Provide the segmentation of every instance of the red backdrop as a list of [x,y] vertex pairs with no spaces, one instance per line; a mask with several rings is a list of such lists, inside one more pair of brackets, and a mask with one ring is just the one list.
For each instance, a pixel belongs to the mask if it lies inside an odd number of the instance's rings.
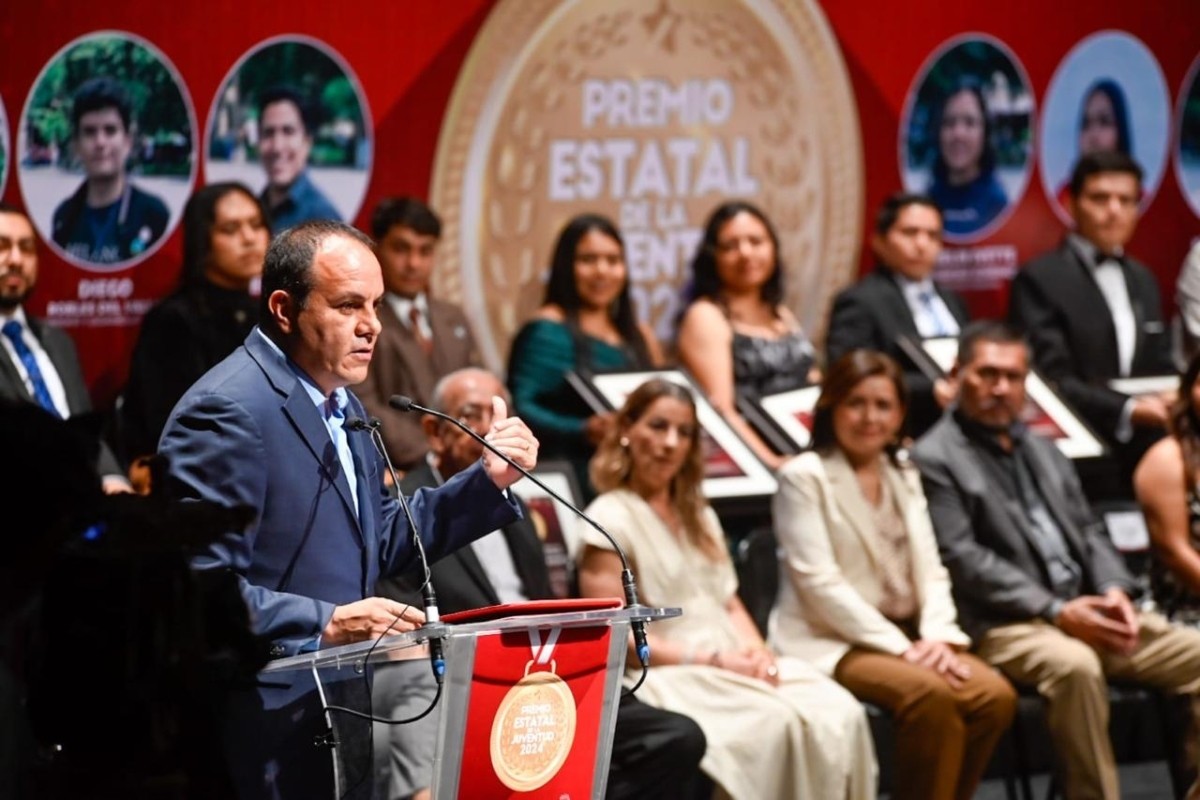
[[[868,230],[873,209],[900,183],[896,152],[897,131],[907,91],[923,61],[941,42],[960,32],[982,31],[1005,42],[1019,58],[1030,79],[1039,110],[1052,76],[1060,61],[1082,37],[1108,29],[1121,29],[1141,39],[1154,53],[1164,73],[1173,114],[1180,87],[1193,60],[1200,54],[1200,40],[1194,35],[1200,22],[1200,4],[1184,0],[1156,2],[1154,14],[1123,0],[1099,0],[1086,4],[1011,0],[986,11],[984,4],[909,3],[902,9],[883,2],[821,3],[838,37],[854,85],[862,130],[867,180],[864,230]],[[1192,237],[1200,233],[1200,223],[1188,206],[1174,175],[1173,160],[1175,128],[1172,120],[1171,162],[1128,250],[1157,271],[1168,308],[1174,294],[1173,283]],[[1064,231],[1041,187],[1035,148],[1032,169],[1022,202],[998,231],[978,244],[1009,241],[1017,247],[1021,262],[1058,244]],[[1007,292],[970,297],[974,313],[999,314],[1006,308]],[[864,269],[870,264],[869,253],[864,250]]]
[[[368,210],[386,193],[428,193],[439,126],[459,69],[491,5],[490,0],[377,0],[334,7],[324,3],[257,4],[224,0],[203,4],[174,4],[118,0],[94,6],[59,0],[14,5],[0,17],[0,95],[7,111],[11,161],[15,162],[15,142],[22,107],[40,70],[67,42],[95,30],[125,30],[150,40],[168,56],[187,82],[201,130],[218,87],[236,60],[263,39],[291,32],[323,39],[350,62],[367,95],[375,124],[374,167],[363,208]],[[896,130],[915,74],[938,44],[957,34],[975,30],[1005,42],[1025,67],[1039,105],[1059,60],[1086,34],[1117,28],[1138,37],[1152,49],[1165,75],[1173,113],[1182,82],[1200,47],[1194,32],[1200,27],[1200,5],[1193,0],[1159,0],[1150,14],[1144,5],[1118,0],[1063,4],[1034,0],[1011,0],[993,5],[861,0],[852,3],[827,0],[821,4],[840,43],[855,92],[861,119],[866,177],[864,230],[876,204],[899,185]],[[1171,286],[1190,241],[1200,225],[1185,201],[1171,164],[1129,250],[1157,270],[1169,303]],[[137,328],[81,327],[73,329],[97,404],[107,405],[120,389]],[[983,242],[1014,243],[1022,260],[1057,243],[1063,230],[1042,192],[1036,162],[1020,205],[1001,228]],[[134,277],[136,298],[157,297],[177,280],[181,237],[178,231],[149,261],[109,277]],[[76,298],[80,277],[91,277],[42,248],[40,285],[29,305],[39,315],[51,300]],[[976,313],[996,313],[1004,308],[1002,291],[972,296]],[[19,205],[22,201],[13,163],[2,198]]]

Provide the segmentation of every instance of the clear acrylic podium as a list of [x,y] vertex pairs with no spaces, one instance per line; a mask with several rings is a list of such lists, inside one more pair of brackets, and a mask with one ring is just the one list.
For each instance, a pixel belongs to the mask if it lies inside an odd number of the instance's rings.
[[[442,638],[446,666],[445,681],[441,697],[433,781],[433,798],[603,798],[631,622],[678,617],[680,609],[638,607],[626,610],[618,599],[534,601],[454,614],[415,631],[366,642],[302,654],[270,662],[262,672],[311,671],[320,690],[332,736],[330,743],[337,797],[367,798],[371,796],[370,754],[369,721],[327,709],[331,705],[344,705],[368,714],[367,695],[345,691],[363,685],[367,665],[421,656],[430,637]],[[388,716],[388,710],[373,709],[376,716]]]

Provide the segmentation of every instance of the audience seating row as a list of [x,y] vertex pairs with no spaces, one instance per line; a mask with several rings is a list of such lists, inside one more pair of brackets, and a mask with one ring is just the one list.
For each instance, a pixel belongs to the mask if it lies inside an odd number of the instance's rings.
[[[1171,743],[1181,741],[1187,730],[1187,699],[1166,696],[1142,686],[1110,685],[1110,734],[1118,764],[1165,762],[1175,799],[1184,797],[1188,787],[1180,765],[1173,761]],[[1034,800],[1033,777],[1040,774],[1050,774],[1045,800],[1062,798],[1061,788],[1054,776],[1053,754],[1042,701],[1032,689],[1021,689],[1015,723],[994,754],[985,778],[1004,780],[1006,800]],[[731,545],[739,579],[741,598],[763,634],[778,591],[780,553],[771,526],[757,519]],[[864,703],[872,731],[879,767],[879,793],[887,793],[897,766],[893,757],[894,734],[889,713],[875,706]],[[1131,570],[1140,580],[1148,572],[1150,554],[1145,550],[1124,553]],[[1101,512],[1127,509],[1127,504],[1097,509]]]

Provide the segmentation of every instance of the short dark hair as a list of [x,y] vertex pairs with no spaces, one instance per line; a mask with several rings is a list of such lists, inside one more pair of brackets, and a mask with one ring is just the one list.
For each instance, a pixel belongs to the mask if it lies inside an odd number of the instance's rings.
[[[33,229],[33,223],[31,218],[25,211],[10,203],[4,201],[0,201],[0,214],[11,214],[20,216],[25,219],[30,228]],[[0,310],[10,311],[24,303],[28,293],[24,293],[19,296],[11,296],[0,298]],[[36,233],[35,235],[35,248],[36,246]]]
[[230,193],[241,192],[257,206],[264,222],[269,227],[269,215],[262,201],[246,186],[239,182],[219,182],[204,186],[190,196],[184,209],[182,219],[183,241],[183,266],[180,285],[187,286],[201,282],[212,250],[212,231],[216,219],[215,210],[220,200]]
[[406,227],[423,236],[431,236],[439,240],[441,236],[442,223],[439,217],[427,204],[413,197],[403,196],[401,197],[388,197],[381,200],[374,210],[371,217],[371,234],[377,241],[382,240],[393,227],[400,226]]
[[960,366],[968,364],[974,359],[976,345],[980,342],[998,344],[1018,344],[1025,348],[1027,356],[1030,352],[1030,344],[1022,331],[1006,321],[991,319],[980,319],[967,324],[959,334],[957,360]]
[[312,266],[318,249],[325,240],[334,236],[344,236],[360,243],[369,249],[374,249],[374,242],[367,236],[351,226],[336,220],[309,220],[301,223],[278,234],[269,246],[264,261],[260,305],[260,325],[272,331],[276,329],[268,304],[271,293],[281,290],[287,292],[294,302],[297,310],[305,308],[312,286]]
[[258,116],[260,124],[266,110],[270,105],[282,102],[289,102],[297,108],[306,135],[311,137],[319,122],[316,106],[303,91],[290,85],[279,84],[268,87],[261,94],[258,101]]
[[879,207],[875,222],[875,232],[881,236],[886,235],[895,224],[901,212],[910,205],[917,205],[928,207],[937,213],[940,221],[944,222],[942,210],[934,200],[926,194],[905,192],[897,192],[888,196]]
[[26,211],[12,203],[0,200],[0,213],[15,214],[25,217],[26,219],[30,219]]
[[[812,430],[812,449],[825,453],[838,445],[833,425],[833,413],[836,407],[843,403],[858,384],[867,378],[881,376],[890,380],[894,386],[902,412],[908,411],[909,395],[903,371],[896,361],[884,353],[868,349],[855,349],[846,353],[834,361],[829,367],[822,382],[820,395],[815,405]],[[888,445],[887,452],[894,459],[899,442]]]
[[1079,158],[1073,168],[1069,184],[1069,193],[1074,198],[1078,198],[1082,193],[1084,186],[1089,178],[1102,173],[1121,173],[1134,176],[1140,190],[1142,185],[1143,171],[1140,165],[1128,154],[1115,151],[1103,151],[1087,154]]
[[688,292],[688,301],[703,298],[716,301],[720,295],[721,284],[716,265],[716,257],[719,234],[724,225],[740,213],[747,213],[759,220],[766,229],[775,251],[775,261],[773,273],[763,286],[761,292],[762,299],[773,307],[781,303],[784,297],[783,274],[785,270],[780,251],[779,238],[773,224],[764,212],[752,203],[742,200],[733,200],[721,204],[710,215],[706,223],[703,237],[691,263],[691,283]]
[[121,119],[126,132],[130,130],[132,114],[132,101],[123,83],[113,78],[105,76],[88,79],[80,85],[74,93],[72,102],[71,119],[73,134],[78,135],[79,123],[84,114],[111,108],[116,110]]

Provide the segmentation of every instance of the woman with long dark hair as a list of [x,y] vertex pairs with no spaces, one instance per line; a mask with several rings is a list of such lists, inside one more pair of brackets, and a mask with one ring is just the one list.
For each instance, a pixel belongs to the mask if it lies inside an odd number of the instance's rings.
[[[800,659],[774,657],[738,596],[737,581],[721,525],[701,490],[704,466],[694,399],[689,389],[667,380],[649,380],[630,394],[591,463],[593,483],[601,493],[587,510],[620,544],[637,576],[642,600],[653,606],[682,607],[683,616],[655,623],[648,636],[653,664],[637,694],[645,703],[691,716],[704,732],[708,746],[700,767],[721,789],[716,796],[747,800],[763,798],[805,798],[809,800],[860,800],[875,796],[875,765],[870,734],[861,705],[845,691]],[[622,562],[606,538],[587,530],[579,556],[579,587],[585,597],[621,596]]]
[[604,216],[584,213],[571,219],[561,231],[554,249],[544,301],[532,319],[520,329],[511,347],[507,375],[516,414],[523,418],[540,441],[542,460],[563,459],[573,464],[581,490],[588,498],[587,461],[611,424],[612,414],[595,413],[566,381],[569,371],[594,372],[655,367],[663,362],[659,346],[649,326],[638,322],[630,295],[623,239],[614,224]]
[[154,305],[145,315],[132,357],[129,380],[123,393],[120,431],[125,457],[131,461],[155,452],[160,434],[175,403],[193,383],[241,344],[258,320],[258,300],[251,292],[261,274],[270,234],[265,210],[257,197],[240,182],[213,183],[198,190],[190,197],[183,213],[183,269],[178,289]]
[[943,212],[945,233],[952,235],[969,235],[981,230],[992,222],[1008,204],[1008,198],[996,175],[996,156],[992,133],[992,120],[982,88],[975,80],[964,80],[952,88],[937,107],[931,121],[931,138],[935,146],[931,180],[927,193]]
[[819,380],[814,348],[791,310],[784,303],[784,270],[776,230],[764,212],[746,201],[729,201],[716,208],[706,223],[704,237],[692,261],[689,303],[681,317],[677,343],[680,362],[692,374],[713,405],[765,463],[774,469],[786,460],[766,444],[737,410],[738,396],[759,397],[801,387]]
[[972,797],[994,748],[1011,721],[1017,700],[1012,686],[985,663],[965,652],[971,641],[958,626],[948,574],[940,559],[918,473],[897,456],[907,401],[902,369],[885,354],[861,349],[847,353],[829,366],[814,415],[813,450],[796,457],[782,469],[772,512],[778,541],[785,553],[780,595],[770,626],[770,642],[778,652],[809,661],[860,698],[889,710],[896,726],[896,760],[900,765],[891,795],[899,800],[967,800]]
[[[1084,94],[1079,113],[1077,159],[1096,152],[1118,152],[1132,157],[1132,134],[1128,105],[1123,88],[1111,78],[1104,78],[1092,84]],[[1070,214],[1070,191],[1069,180],[1064,180],[1056,195],[1060,206],[1066,214]]]

